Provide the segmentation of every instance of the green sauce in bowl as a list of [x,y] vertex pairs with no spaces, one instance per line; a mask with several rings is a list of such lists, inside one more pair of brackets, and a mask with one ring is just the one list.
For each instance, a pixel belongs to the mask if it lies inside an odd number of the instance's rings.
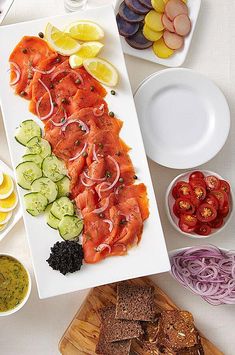
[[29,286],[29,279],[27,271],[21,263],[12,257],[5,255],[0,255],[0,312],[6,312],[11,310],[18,306],[24,299],[26,297]]

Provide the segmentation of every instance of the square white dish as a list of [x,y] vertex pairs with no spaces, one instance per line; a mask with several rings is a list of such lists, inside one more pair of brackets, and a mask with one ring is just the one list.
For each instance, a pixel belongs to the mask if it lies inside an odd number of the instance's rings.
[[[20,219],[22,216],[22,209],[19,203],[19,201],[16,207],[12,212],[12,216],[4,230],[3,229],[0,233],[0,242],[4,239],[11,230]],[[2,161],[0,159],[0,171],[9,175],[14,179],[14,174],[12,170]],[[14,184],[15,186],[15,182],[14,180]]]
[[[34,218],[25,211],[22,199],[24,191],[18,188],[23,211],[23,215],[32,256],[33,264],[40,298],[44,298],[131,278],[168,271],[170,266],[152,184],[138,121],[118,32],[114,12],[112,6],[100,8],[38,20],[0,28],[0,38],[7,38],[7,44],[0,43],[1,62],[0,73],[2,80],[0,95],[4,120],[12,160],[14,168],[19,163],[24,150],[16,141],[14,137],[15,129],[21,121],[31,118],[38,122],[40,121],[28,111],[28,102],[19,97],[15,96],[9,85],[8,60],[9,55],[23,35],[34,35],[43,30],[49,21],[57,27],[62,28],[67,24],[78,19],[91,20],[98,23],[105,30],[105,45],[102,56],[114,64],[120,73],[120,81],[116,89],[117,95],[107,95],[106,100],[116,115],[125,122],[120,135],[132,149],[130,156],[136,169],[139,180],[144,182],[147,186],[150,203],[150,216],[145,224],[143,236],[139,246],[130,250],[128,256],[118,257],[111,257],[98,264],[91,265],[85,264],[79,272],[65,276],[51,269],[46,261],[50,253],[50,249],[56,241],[61,241],[58,232],[48,227],[43,216]],[[110,89],[106,90],[110,93]]]
[[[189,16],[191,20],[192,26],[191,31],[185,39],[185,43],[182,49],[177,51],[170,57],[166,59],[162,59],[157,57],[154,53],[151,47],[147,49],[143,50],[138,50],[133,48],[125,41],[124,37],[121,37],[122,46],[124,53],[129,55],[150,61],[159,64],[169,67],[177,67],[182,66],[187,56],[192,39],[193,35],[196,25],[200,9],[201,4],[201,0],[188,0],[187,3],[189,10]],[[117,15],[120,4],[125,0],[116,0],[115,12]]]

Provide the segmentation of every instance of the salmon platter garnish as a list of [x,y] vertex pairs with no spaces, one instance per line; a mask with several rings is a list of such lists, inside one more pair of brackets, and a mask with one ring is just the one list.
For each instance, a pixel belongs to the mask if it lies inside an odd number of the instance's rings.
[[[10,85],[16,94],[29,101],[29,111],[36,116],[33,120],[24,121],[18,129],[16,139],[25,146],[27,151],[23,156],[23,162],[16,167],[19,186],[30,191],[25,196],[25,209],[34,216],[46,211],[47,224],[58,231],[63,239],[52,247],[50,256],[47,261],[52,268],[65,274],[79,270],[83,262],[90,264],[96,263],[109,256],[125,256],[129,249],[140,244],[145,220],[149,217],[148,197],[145,183],[139,183],[129,154],[130,148],[119,136],[124,122],[111,111],[106,100],[108,85],[99,79],[97,72],[93,75],[91,59],[84,58],[80,65],[71,65],[71,57],[58,50],[44,37],[24,36],[9,56],[10,70]],[[57,265],[58,256],[67,248],[70,256],[80,258],[80,265],[67,268],[63,260]],[[113,66],[107,62],[107,68],[103,69],[106,62],[94,56],[93,59],[97,66],[109,74]],[[111,93],[118,101],[118,93],[112,89],[115,85],[113,82]],[[73,40],[79,42],[73,35]]]

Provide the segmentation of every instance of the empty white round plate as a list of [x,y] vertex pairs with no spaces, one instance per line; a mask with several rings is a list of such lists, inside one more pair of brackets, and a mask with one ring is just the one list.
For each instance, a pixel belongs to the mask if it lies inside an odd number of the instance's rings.
[[230,113],[228,104],[223,94],[217,86],[208,78],[189,69],[166,69],[152,75],[143,81],[135,93],[135,102],[146,151],[147,155],[154,161],[166,167],[181,169],[192,168],[202,164],[213,158],[220,150],[226,141],[230,127]]

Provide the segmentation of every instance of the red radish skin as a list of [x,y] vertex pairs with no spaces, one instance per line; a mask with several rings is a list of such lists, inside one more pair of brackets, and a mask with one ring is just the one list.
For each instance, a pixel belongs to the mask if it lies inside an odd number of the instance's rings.
[[172,21],[173,21],[175,17],[180,15],[183,14],[188,15],[188,8],[186,4],[183,1],[179,0],[169,0],[166,4],[165,8],[165,12],[168,18]]
[[163,14],[162,17],[162,23],[166,30],[170,31],[171,32],[175,32],[175,29],[173,23],[166,15],[167,14]]
[[187,36],[189,33],[191,29],[191,22],[188,16],[189,15],[182,14],[177,16],[176,16],[173,22],[173,26],[175,29],[175,31],[178,35],[183,36]]
[[184,38],[180,36],[175,33],[169,32],[170,31],[165,31],[163,35],[163,38],[166,45],[168,47],[171,49],[176,50],[180,49],[183,46],[184,42]]

